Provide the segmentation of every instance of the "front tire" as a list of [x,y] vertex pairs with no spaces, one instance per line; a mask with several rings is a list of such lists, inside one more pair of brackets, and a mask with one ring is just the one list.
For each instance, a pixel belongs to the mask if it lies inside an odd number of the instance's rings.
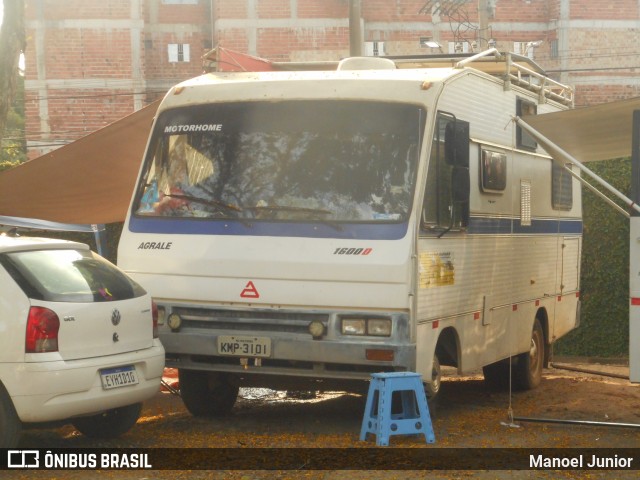
[[183,402],[188,411],[194,416],[199,417],[222,416],[228,414],[231,410],[235,403],[239,392],[239,387],[233,384],[227,374],[199,371],[179,369],[179,379],[180,391]]
[[534,322],[529,353],[525,352],[517,356],[514,380],[516,387],[522,390],[529,390],[537,387],[541,383],[545,354],[545,346],[544,333],[540,321],[536,318]]
[[77,418],[72,421],[72,425],[80,432],[84,435],[91,438],[115,438],[125,433],[135,425],[140,415],[142,408],[142,402],[127,406],[113,409],[97,415]]

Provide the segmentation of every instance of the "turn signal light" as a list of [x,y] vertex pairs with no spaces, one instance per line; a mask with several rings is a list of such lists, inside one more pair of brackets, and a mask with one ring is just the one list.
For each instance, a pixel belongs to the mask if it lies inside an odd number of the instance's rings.
[[376,361],[394,361],[394,350],[377,349],[366,349],[366,359]]

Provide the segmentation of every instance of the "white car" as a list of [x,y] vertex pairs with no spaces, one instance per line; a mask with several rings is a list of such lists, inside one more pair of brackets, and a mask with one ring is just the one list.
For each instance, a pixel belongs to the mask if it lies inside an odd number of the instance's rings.
[[117,436],[129,430],[139,418],[142,402],[158,393],[164,367],[164,350],[157,336],[157,310],[146,291],[115,266],[91,251],[87,245],[68,241],[0,235],[0,448],[9,448],[17,445],[23,424],[67,420],[86,436],[107,438]]

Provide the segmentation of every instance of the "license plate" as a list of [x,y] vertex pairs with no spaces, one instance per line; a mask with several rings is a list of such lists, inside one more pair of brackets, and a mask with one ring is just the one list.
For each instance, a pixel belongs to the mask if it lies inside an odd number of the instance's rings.
[[139,382],[136,371],[134,366],[123,366],[125,367],[120,367],[102,370],[100,372],[101,380],[103,389],[107,390],[117,388],[138,384]]
[[267,357],[271,356],[271,339],[267,337],[241,336],[219,336],[217,340],[218,352],[221,355],[237,356],[256,357]]

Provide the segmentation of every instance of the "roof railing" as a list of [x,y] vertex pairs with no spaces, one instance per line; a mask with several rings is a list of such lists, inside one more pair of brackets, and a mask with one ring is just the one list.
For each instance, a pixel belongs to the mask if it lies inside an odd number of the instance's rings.
[[[572,88],[548,77],[545,71],[537,63],[527,56],[509,52],[500,52],[495,47],[472,55],[464,54],[448,54],[375,57],[392,60],[398,69],[406,69],[450,68],[461,69],[465,67],[472,68],[503,79],[505,90],[509,90],[514,85],[528,90],[537,94],[539,104],[551,100],[572,107],[574,103],[574,92]],[[275,62],[219,47],[217,47],[204,56],[203,61],[208,61],[206,70],[231,71],[270,71],[277,70],[295,71],[308,70],[337,70],[339,62],[335,61],[315,62]]]

